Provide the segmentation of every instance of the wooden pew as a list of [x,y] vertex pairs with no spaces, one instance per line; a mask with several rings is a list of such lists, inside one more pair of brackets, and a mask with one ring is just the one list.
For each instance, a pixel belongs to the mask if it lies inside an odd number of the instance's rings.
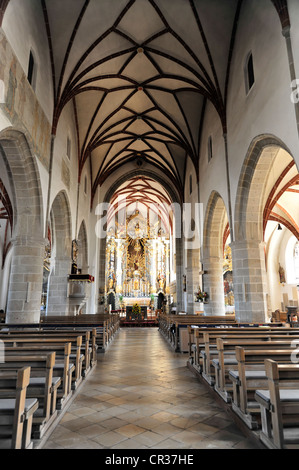
[[[39,439],[43,436],[55,420],[57,416],[57,410],[53,413],[51,413],[52,409],[53,395],[55,397],[57,390],[57,386],[60,386],[61,379],[58,377],[53,378],[53,369],[55,362],[55,351],[45,355],[32,355],[28,356],[24,355],[10,356],[5,356],[5,362],[0,363],[0,370],[5,371],[17,371],[25,366],[29,366],[31,371],[29,383],[27,387],[27,398],[38,398],[39,406],[33,417],[32,430],[33,428],[33,437]],[[37,379],[36,383],[30,382],[32,378]]]
[[0,369],[0,449],[32,449],[33,445],[31,438],[32,424],[33,416],[37,409],[39,404],[37,398],[26,398],[27,388],[29,384],[30,376],[30,367],[26,366],[14,371],[4,371]]
[[176,317],[173,322],[169,329],[169,340],[171,344],[175,351],[180,352],[189,352],[189,336],[188,326],[212,325],[217,326],[222,326],[226,327],[230,325],[235,325],[236,323],[234,319],[227,318],[223,317],[201,317],[190,315],[191,316],[180,318]]
[[[282,327],[272,327],[268,325],[258,326],[248,326],[248,324],[239,324],[237,327],[233,326],[228,326],[200,328],[194,328],[194,345],[191,345],[191,356],[193,356],[191,361],[197,370],[201,372],[203,357],[199,354],[207,347],[207,343],[209,343],[211,347],[211,351],[215,349],[217,337],[225,335],[253,334],[265,334],[270,332],[274,335],[279,334],[299,334],[299,329],[293,329]],[[204,334],[207,334],[214,335],[214,337],[211,336],[211,340],[204,340]],[[208,350],[205,354],[209,355]]]
[[[38,333],[41,334],[50,334],[62,337],[66,334],[77,334],[82,335],[82,346],[85,350],[86,364],[85,369],[87,370],[95,366],[97,362],[97,351],[98,347],[97,340],[98,333],[97,332],[97,328],[93,327],[84,327],[80,325],[70,326],[43,326],[39,328]],[[12,333],[16,330],[13,329],[9,329]],[[0,332],[1,335],[1,329]]]
[[112,314],[86,314],[72,317],[68,316],[58,316],[42,317],[40,325],[42,327],[49,327],[53,328],[69,327],[77,328],[81,327],[88,328],[96,328],[97,332],[97,344],[99,352],[104,352],[109,343],[113,338],[113,337],[120,327],[120,316],[117,312]]
[[[294,349],[293,341],[292,337],[286,336],[260,336],[244,337],[233,339],[217,338],[217,347],[218,357],[217,359],[213,359],[212,364],[215,370],[215,381],[214,388],[225,401],[230,402],[232,398],[232,393],[234,389],[232,385],[232,381],[229,373],[237,375],[239,373],[234,371],[238,371],[240,366],[236,356],[236,347],[242,347],[248,350],[251,349]],[[296,335],[297,340],[299,341],[299,337]]]
[[227,325],[236,323],[234,315],[218,316],[202,316],[198,315],[162,314],[159,319],[159,330],[175,350],[175,351],[186,352],[188,351],[188,325]]
[[206,381],[212,385],[215,383],[215,371],[211,367],[213,359],[218,356],[217,343],[218,338],[229,339],[229,338],[234,339],[247,337],[246,339],[252,338],[269,340],[274,337],[278,340],[283,340],[286,336],[294,338],[299,337],[299,330],[292,331],[288,328],[280,329],[248,328],[243,328],[238,330],[230,329],[232,330],[220,330],[211,332],[204,332],[202,333],[204,349],[199,352],[199,356],[201,359],[200,367],[202,368],[202,374]]
[[232,409],[243,421],[250,429],[256,429],[260,427],[260,408],[255,399],[255,389],[267,389],[268,383],[266,379],[265,366],[265,360],[270,359],[287,364],[292,363],[292,353],[294,349],[290,343],[283,346],[283,348],[276,349],[277,345],[275,341],[266,346],[269,348],[249,349],[246,347],[236,346],[236,358],[238,362],[238,369],[229,372],[229,377],[233,385],[233,398]]
[[84,358],[82,355],[83,365],[82,363],[84,375],[87,375],[91,368],[96,362],[95,355],[96,357],[95,346],[95,337],[96,331],[92,331],[93,336],[90,342],[90,335],[91,331],[87,330],[61,330],[41,329],[37,330],[34,328],[27,327],[23,329],[9,329],[6,331],[0,330],[0,338],[12,336],[14,337],[16,336],[38,338],[44,337],[55,338],[62,338],[66,340],[72,341],[72,339],[81,336],[82,338],[81,345],[80,349],[84,349],[85,353]]
[[81,334],[83,337],[83,347],[85,347],[85,343],[84,339],[87,332],[89,331],[91,352],[91,367],[96,364],[96,354],[98,349],[103,347],[103,338],[101,338],[101,331],[106,329],[106,326],[103,327],[100,325],[90,323],[82,324],[72,323],[74,322],[67,323],[62,321],[61,323],[46,323],[28,324],[24,325],[20,324],[10,324],[0,325],[0,334],[9,334],[13,333],[20,334],[28,332],[62,334],[65,332]]
[[[46,345],[42,340],[38,343],[34,342],[33,344],[27,343],[24,344],[5,339],[4,341],[5,349],[5,356],[11,355],[14,356],[21,354],[29,355],[34,354],[44,355],[50,352],[55,352],[55,364],[53,370],[53,377],[61,377],[61,384],[57,389],[57,393],[55,397],[53,395],[52,404],[52,413],[54,413],[55,409],[62,410],[66,404],[67,404],[73,393],[71,388],[72,382],[72,375],[75,369],[75,365],[70,362],[71,344],[70,342],[66,343],[51,343],[47,342]],[[36,379],[31,379],[31,384],[37,381]]]
[[74,375],[72,367],[69,370],[69,375],[71,378],[71,386],[74,391],[79,386],[82,381],[83,376],[85,375],[82,369],[82,367],[84,356],[81,352],[82,340],[82,336],[72,335],[64,335],[60,336],[48,335],[43,335],[36,332],[32,333],[25,332],[22,334],[13,335],[12,333],[9,335],[4,335],[0,334],[0,338],[5,344],[9,344],[12,346],[17,345],[21,346],[38,345],[42,343],[45,344],[53,344],[51,343],[64,344],[70,342],[72,346],[70,357],[70,360],[75,362],[75,366]]
[[268,382],[268,389],[257,389],[255,393],[255,400],[260,404],[261,413],[262,429],[260,433],[260,439],[269,449],[278,449],[299,448],[299,364],[281,364],[271,359],[265,359],[265,371]]

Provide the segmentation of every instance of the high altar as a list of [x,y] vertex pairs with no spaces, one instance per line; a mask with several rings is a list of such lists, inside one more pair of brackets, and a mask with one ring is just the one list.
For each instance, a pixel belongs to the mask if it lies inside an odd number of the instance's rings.
[[131,316],[132,307],[136,304],[141,307],[143,317],[146,318],[149,308],[153,306],[153,297],[159,293],[166,294],[168,289],[169,281],[169,238],[159,223],[152,227],[137,209],[134,213],[127,217],[124,224],[116,223],[116,229],[108,231],[106,255],[106,292],[109,298],[115,297],[115,308],[119,300],[122,307],[126,309],[127,317]]

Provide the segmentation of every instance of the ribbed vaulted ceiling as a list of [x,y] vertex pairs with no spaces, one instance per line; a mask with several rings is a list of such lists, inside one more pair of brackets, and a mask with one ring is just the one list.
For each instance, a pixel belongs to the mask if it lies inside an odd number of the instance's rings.
[[[40,0],[45,21],[52,67],[52,77],[55,100],[53,127],[54,135],[64,106],[72,102],[77,126],[79,175],[87,161],[90,169],[93,196],[98,185],[125,162],[140,159],[163,171],[182,195],[187,154],[193,161],[197,175],[202,124],[206,101],[210,101],[217,111],[225,134],[226,130],[226,104],[231,62],[239,18],[243,0]],[[287,0],[271,0],[279,16],[283,28],[290,25]],[[0,0],[0,26],[7,7],[11,0]]]
[[89,158],[94,192],[98,184],[102,183],[108,175],[125,162],[141,158],[151,165],[162,170],[181,191],[187,154],[197,169],[201,127],[206,100],[210,100],[215,107],[225,130],[225,105],[231,53],[242,0],[135,0],[41,0],[49,42],[55,94],[54,133],[64,106],[72,100],[77,123],[80,172]]

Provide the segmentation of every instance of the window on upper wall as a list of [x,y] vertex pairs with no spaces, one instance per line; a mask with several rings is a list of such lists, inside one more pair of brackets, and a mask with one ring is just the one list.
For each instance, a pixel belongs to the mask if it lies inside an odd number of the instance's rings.
[[250,52],[247,57],[246,59],[245,66],[245,80],[246,94],[248,94],[255,82],[254,68],[253,59],[252,53]]
[[210,162],[213,156],[213,148],[212,143],[212,139],[211,135],[208,139],[208,162]]
[[87,176],[85,176],[84,181],[84,194],[87,195]]
[[33,88],[35,87],[36,77],[36,65],[33,52],[30,50],[29,58],[28,67],[27,77],[28,81]]
[[189,178],[189,193],[191,196],[193,188],[192,187],[192,175],[190,175]]
[[71,140],[68,136],[67,139],[67,143],[66,154],[69,159],[71,158]]

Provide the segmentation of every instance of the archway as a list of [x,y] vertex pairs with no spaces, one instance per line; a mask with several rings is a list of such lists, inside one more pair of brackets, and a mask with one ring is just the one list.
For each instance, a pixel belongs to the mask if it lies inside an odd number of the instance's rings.
[[24,134],[16,130],[8,129],[0,133],[0,149],[2,174],[6,181],[5,185],[9,193],[13,215],[11,214],[12,229],[11,238],[11,267],[8,287],[6,321],[10,323],[29,323],[38,322],[40,318],[40,303],[42,287],[42,278],[44,247],[43,228],[43,215],[42,194],[39,173],[36,161]]
[[[12,245],[11,241],[13,226],[13,207],[7,190],[1,178],[0,179],[0,309],[6,312],[6,307],[8,291],[8,286],[11,263],[11,249]],[[3,169],[1,174],[3,177]]]
[[107,299],[111,292],[116,293],[116,307],[134,303],[134,299],[140,304],[149,307],[157,308],[158,295],[162,293],[167,300],[167,305],[181,308],[181,292],[178,288],[176,281],[177,277],[177,265],[174,260],[177,249],[178,239],[175,234],[175,216],[173,212],[173,202],[164,184],[156,179],[152,174],[148,175],[138,173],[121,179],[108,192],[105,199],[109,201],[106,219],[107,223],[106,232],[107,236],[101,240],[101,252],[103,257],[105,246],[106,265],[105,280],[103,274],[100,283]]
[[47,315],[64,315],[68,314],[68,300],[67,296],[68,284],[68,276],[71,272],[71,249],[72,245],[71,234],[71,215],[69,202],[65,191],[61,191],[55,198],[52,205],[50,213],[50,228],[52,236],[51,259],[51,265],[48,284],[47,311]]
[[268,289],[268,312],[270,314],[276,310],[286,311],[287,306],[298,305],[298,291],[297,286],[299,285],[298,270],[299,219],[298,215],[299,191],[299,173],[294,161],[290,154],[285,152],[280,156],[281,167],[276,164],[276,171],[272,171],[273,175],[273,185],[268,197],[264,211],[264,217],[263,221]]
[[[274,213],[278,206],[278,201],[285,185],[296,181],[298,172],[294,161],[286,146],[276,136],[258,136],[252,143],[249,149],[242,168],[237,194],[235,212],[235,239],[232,245],[232,250],[236,276],[234,286],[235,291],[236,313],[239,321],[263,322],[268,321],[272,308],[272,302],[268,294],[273,293],[273,289],[269,290],[269,283],[273,285],[273,260],[279,255],[274,246],[277,242],[276,229],[279,221],[285,220],[292,232],[293,222],[283,217],[283,210],[279,209],[279,214]],[[279,260],[277,258],[274,265],[277,265],[276,273],[278,273]]]
[[224,254],[225,249],[229,240],[229,228],[227,212],[223,199],[218,192],[213,191],[209,199],[206,210],[203,235],[203,245],[202,260],[204,273],[202,289],[208,293],[208,302],[204,306],[205,313],[209,315],[224,315],[226,310],[225,306],[224,283],[224,267],[225,263]]

